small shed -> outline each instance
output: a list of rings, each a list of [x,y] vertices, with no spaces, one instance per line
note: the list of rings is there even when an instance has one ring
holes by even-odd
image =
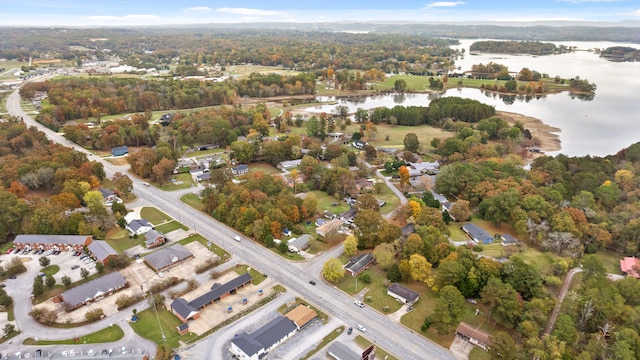
[[[403,303],[408,305],[412,305],[419,300],[419,294],[416,292],[406,287],[396,283],[394,283],[387,288],[387,294],[393,297],[399,301]]]
[[[456,330],[456,336],[458,336],[472,344],[481,348],[486,351],[491,347],[492,343],[489,334],[470,325],[469,323],[461,322],[458,326]]]
[[[501,245],[506,246],[510,246],[518,244],[518,240],[513,237],[509,234],[502,234],[501,236],[500,234],[501,241]]]

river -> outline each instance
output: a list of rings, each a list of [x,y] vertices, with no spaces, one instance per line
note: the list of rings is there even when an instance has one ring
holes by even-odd
[[[470,88],[448,90],[444,96],[457,96],[475,99],[493,106],[498,110],[517,113],[537,118],[549,125],[562,129],[559,135],[562,149],[549,155],[561,153],[571,156],[593,155],[602,156],[613,154],[626,147],[640,140],[640,62],[611,62],[600,57],[589,49],[599,48],[603,49],[610,46],[627,46],[640,48],[640,44],[634,44],[603,42],[554,42],[559,45],[576,46],[578,50],[565,54],[541,56],[494,54],[469,55],[469,47],[475,40],[464,40],[456,48],[465,48],[464,58],[456,60],[456,66],[460,66],[462,71],[470,70],[472,65],[482,63],[494,62],[508,66],[510,71],[519,71],[524,67],[554,76],[559,75],[563,78],[571,78],[577,76],[597,85],[596,95],[590,100],[584,100],[571,95],[567,92],[546,95],[538,98],[522,97],[506,100],[497,95]],[[358,108],[371,109],[376,107],[411,106],[427,106],[436,95],[424,94],[389,94],[365,97],[358,99],[340,99],[339,103],[348,107],[350,112],[355,112]],[[333,104],[313,107],[308,111],[329,113],[337,106]]]

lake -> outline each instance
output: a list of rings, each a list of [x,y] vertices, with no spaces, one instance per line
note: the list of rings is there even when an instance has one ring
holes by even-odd
[[[640,48],[640,44],[635,44],[604,42],[554,42],[558,45],[576,46],[578,50],[572,53],[544,56],[493,54],[469,55],[469,46],[477,40],[460,40],[461,44],[453,48],[466,48],[464,58],[456,60],[456,66],[460,66],[462,71],[470,70],[472,65],[482,63],[494,62],[508,66],[509,70],[518,72],[524,67],[552,76],[559,75],[566,79],[578,76],[597,85],[595,97],[589,101],[570,96],[568,92],[543,96],[539,98],[528,98],[522,97],[505,101],[498,95],[468,88],[448,90],[444,96],[457,96],[475,99],[493,106],[498,110],[518,113],[537,118],[549,125],[560,128],[561,151],[549,155],[561,153],[571,156],[592,155],[603,156],[612,154],[640,140],[640,62],[610,62],[587,50],[597,48],[603,49],[612,46],[627,46]],[[378,107],[409,106],[426,106],[438,95],[426,94],[389,94],[365,97],[357,99],[339,99],[339,103],[348,107],[350,113],[355,112],[358,108],[371,109]],[[319,105],[308,110],[314,112],[331,112],[337,105]],[[330,100],[325,97],[320,100]]]

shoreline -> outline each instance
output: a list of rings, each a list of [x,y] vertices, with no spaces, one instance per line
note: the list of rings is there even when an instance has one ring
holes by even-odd
[[[524,128],[530,130],[535,145],[545,152],[554,152],[562,150],[560,139],[558,133],[562,131],[562,129],[552,126],[546,124],[540,119],[516,113],[504,111],[496,111],[496,116],[501,118],[506,121],[511,125],[518,121],[523,124]]]

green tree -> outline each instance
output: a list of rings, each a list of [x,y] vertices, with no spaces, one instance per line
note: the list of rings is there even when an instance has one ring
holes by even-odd
[[[503,331],[498,331],[491,337],[492,345],[488,351],[492,358],[498,359],[511,360],[522,359],[523,357],[519,348],[517,344],[513,338],[513,336]]]
[[[344,248],[344,253],[345,255],[350,257],[354,255],[357,249],[357,239],[352,235],[348,235],[343,244]]]
[[[329,281],[334,283],[342,279],[345,274],[343,266],[339,259],[335,258],[331,258],[324,263],[322,272],[324,277]]]
[[[116,188],[124,196],[130,194],[133,190],[133,183],[131,179],[125,174],[119,173],[121,172],[116,172],[113,177],[112,180]]]
[[[449,329],[459,323],[465,311],[465,299],[458,289],[451,285],[447,285],[440,290],[440,296],[437,302],[431,317],[439,333],[444,334],[448,333]]]
[[[45,256],[43,256],[39,258],[39,262],[40,266],[44,268],[45,267],[49,266],[50,262],[50,259]]]
[[[51,275],[47,275],[45,279],[45,283],[47,287],[52,288],[56,283],[56,279]]]
[[[64,276],[61,278],[61,282],[65,285],[64,286],[68,288],[71,284],[72,283],[72,279],[68,276]]]
[[[402,246],[403,257],[408,259],[411,255],[416,254],[423,254],[424,242],[419,235],[414,233],[408,236],[404,242]]]
[[[401,92],[403,92],[406,90],[407,86],[407,82],[403,79],[399,79],[394,82],[394,90]]]
[[[240,163],[247,163],[253,160],[255,152],[255,147],[250,143],[246,141],[239,140],[231,143],[231,149],[233,152],[233,158]]]
[[[418,138],[416,134],[414,133],[407,133],[404,138],[403,142],[405,150],[410,151],[414,153],[418,152],[420,148],[420,143]]]
[[[481,298],[483,303],[488,304],[490,309],[489,320],[493,314],[505,327],[514,328],[519,320],[521,315],[522,309],[517,293],[510,284],[504,283],[500,280],[496,278],[490,278],[486,285],[481,292]]]
[[[96,268],[96,272],[100,274],[104,272],[105,267],[103,263],[101,262],[97,262],[96,265],[95,270]]]
[[[83,266],[80,270],[81,277],[84,279],[86,279],[89,275],[89,271],[85,268]]]
[[[602,262],[598,256],[594,254],[588,254],[583,257],[580,262],[581,262],[582,267],[585,278],[598,277],[602,277],[606,276],[607,272]]]
[[[394,262],[389,268],[389,269],[387,273],[387,279],[391,282],[398,282],[402,280],[402,275],[399,268],[398,264]]]
[[[45,289],[44,288],[44,284],[42,278],[39,276],[38,276],[34,279],[33,290],[33,295],[37,297],[43,294]]]
[[[97,216],[106,216],[107,212],[104,203],[104,199],[102,195],[99,191],[87,191],[83,197],[84,202],[92,215]]]
[[[7,338],[12,335],[15,331],[15,325],[11,324],[12,323],[6,323],[3,329],[4,337]]]

